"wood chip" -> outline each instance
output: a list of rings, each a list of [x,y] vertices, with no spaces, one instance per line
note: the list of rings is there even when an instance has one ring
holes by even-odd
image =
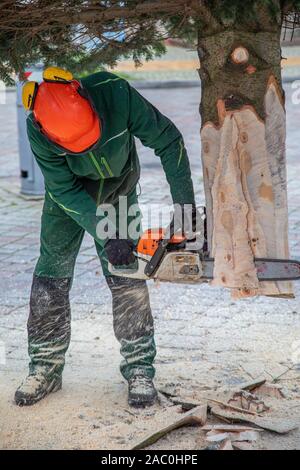
[[[262,430],[255,427],[243,425],[234,425],[228,424],[230,425],[224,424],[222,424],[212,425],[207,424],[201,428],[201,431],[215,431],[232,432],[236,432],[253,431],[262,432]]]
[[[214,443],[206,448],[202,450],[221,450],[219,451],[233,450],[232,444],[230,440],[231,439],[226,439],[219,443]]]
[[[225,440],[230,439],[230,437],[229,433],[213,433],[209,432],[208,434],[207,432],[206,440],[210,442],[221,442]]]
[[[259,427],[266,430],[280,434],[286,434],[298,428],[298,423],[287,420],[276,418],[255,416],[255,417],[248,415],[247,416],[243,413],[240,413],[222,409],[221,407],[213,407],[211,410],[211,414],[220,419],[230,420],[232,422],[242,422],[251,424]]]
[[[179,415],[175,420],[164,427],[152,433],[144,438],[139,442],[132,447],[132,450],[136,450],[143,449],[148,446],[156,442],[163,437],[172,431],[181,427],[186,426],[190,426],[195,425],[202,426],[206,423],[207,417],[207,405],[205,404],[192,409],[186,413]]]
[[[275,398],[279,399],[283,399],[284,397],[281,386],[276,384],[271,384],[265,383],[267,384],[262,385],[255,389],[255,393],[259,396]]]
[[[239,441],[240,442],[244,441],[253,442],[258,440],[259,436],[259,432],[256,430],[248,430],[240,432],[225,432],[214,430],[211,431],[206,434],[206,440],[213,442],[217,442],[227,438],[231,440],[231,442]]]
[[[254,416],[258,414],[256,412],[245,409],[244,410],[241,406],[237,406],[229,403],[221,402],[223,401],[208,398],[204,398],[206,399],[210,402],[214,403],[223,407],[224,408],[230,409],[238,412],[242,412],[246,414],[252,415]]]
[[[262,400],[256,395],[245,390],[241,390],[241,391],[234,393],[232,397],[228,402],[228,404],[245,411],[254,413],[255,414],[260,414],[270,409],[266,405],[263,400]]]
[[[222,445],[221,446],[220,450],[225,451],[233,450],[232,444],[230,440],[229,439],[225,441],[224,441]]]
[[[254,450],[251,444],[252,443],[246,442],[235,442],[232,444],[234,449],[237,450],[245,451]]]
[[[175,405],[181,405],[183,410],[184,411],[188,411],[200,405],[200,402],[198,401],[187,398],[187,399],[179,397],[169,397],[170,401]]]
[[[263,385],[266,383],[266,379],[264,377],[263,379],[259,379],[249,382],[244,383],[239,386],[239,389],[242,390],[251,391],[262,385]]]

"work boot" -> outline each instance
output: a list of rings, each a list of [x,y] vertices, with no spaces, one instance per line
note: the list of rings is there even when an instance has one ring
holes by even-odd
[[[130,406],[137,407],[146,407],[154,405],[157,399],[157,392],[151,378],[144,374],[139,372],[139,373],[133,375],[129,378],[128,383],[128,402]]]
[[[15,401],[18,406],[30,406],[38,402],[51,393],[58,391],[62,388],[62,379],[61,375],[56,374],[50,377],[38,370],[34,372],[29,374],[20,386],[15,393]]]

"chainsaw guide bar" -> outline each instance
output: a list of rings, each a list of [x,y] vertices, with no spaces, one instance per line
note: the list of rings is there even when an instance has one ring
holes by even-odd
[[[152,257],[150,260],[138,257],[136,258],[137,262],[134,268],[129,267],[117,268],[110,265],[109,268],[113,275],[139,279],[150,280],[150,279],[159,280],[165,282],[184,283],[188,284],[199,283],[204,283],[213,280],[214,266],[214,259],[206,257],[201,257],[200,253],[184,251],[172,251],[164,254],[154,269]],[[300,280],[300,261],[290,260],[254,259],[257,272],[258,280],[266,282],[287,281]]]

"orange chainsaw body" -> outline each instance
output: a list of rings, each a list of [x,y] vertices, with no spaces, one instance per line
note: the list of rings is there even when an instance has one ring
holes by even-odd
[[[145,231],[139,241],[137,248],[137,253],[143,255],[150,256],[154,255],[159,245],[160,241],[165,237],[166,229],[160,228],[158,229],[149,229]],[[186,239],[184,236],[176,235],[171,239],[170,244],[179,244],[185,241]]]

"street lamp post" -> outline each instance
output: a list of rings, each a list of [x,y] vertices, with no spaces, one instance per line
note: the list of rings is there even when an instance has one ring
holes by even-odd
[[[30,196],[40,196],[44,195],[44,181],[42,173],[38,166],[34,156],[31,150],[27,135],[26,126],[26,113],[22,104],[22,90],[23,82],[19,81],[17,83],[17,111],[18,133],[19,156],[20,160],[21,193],[22,194]]]

